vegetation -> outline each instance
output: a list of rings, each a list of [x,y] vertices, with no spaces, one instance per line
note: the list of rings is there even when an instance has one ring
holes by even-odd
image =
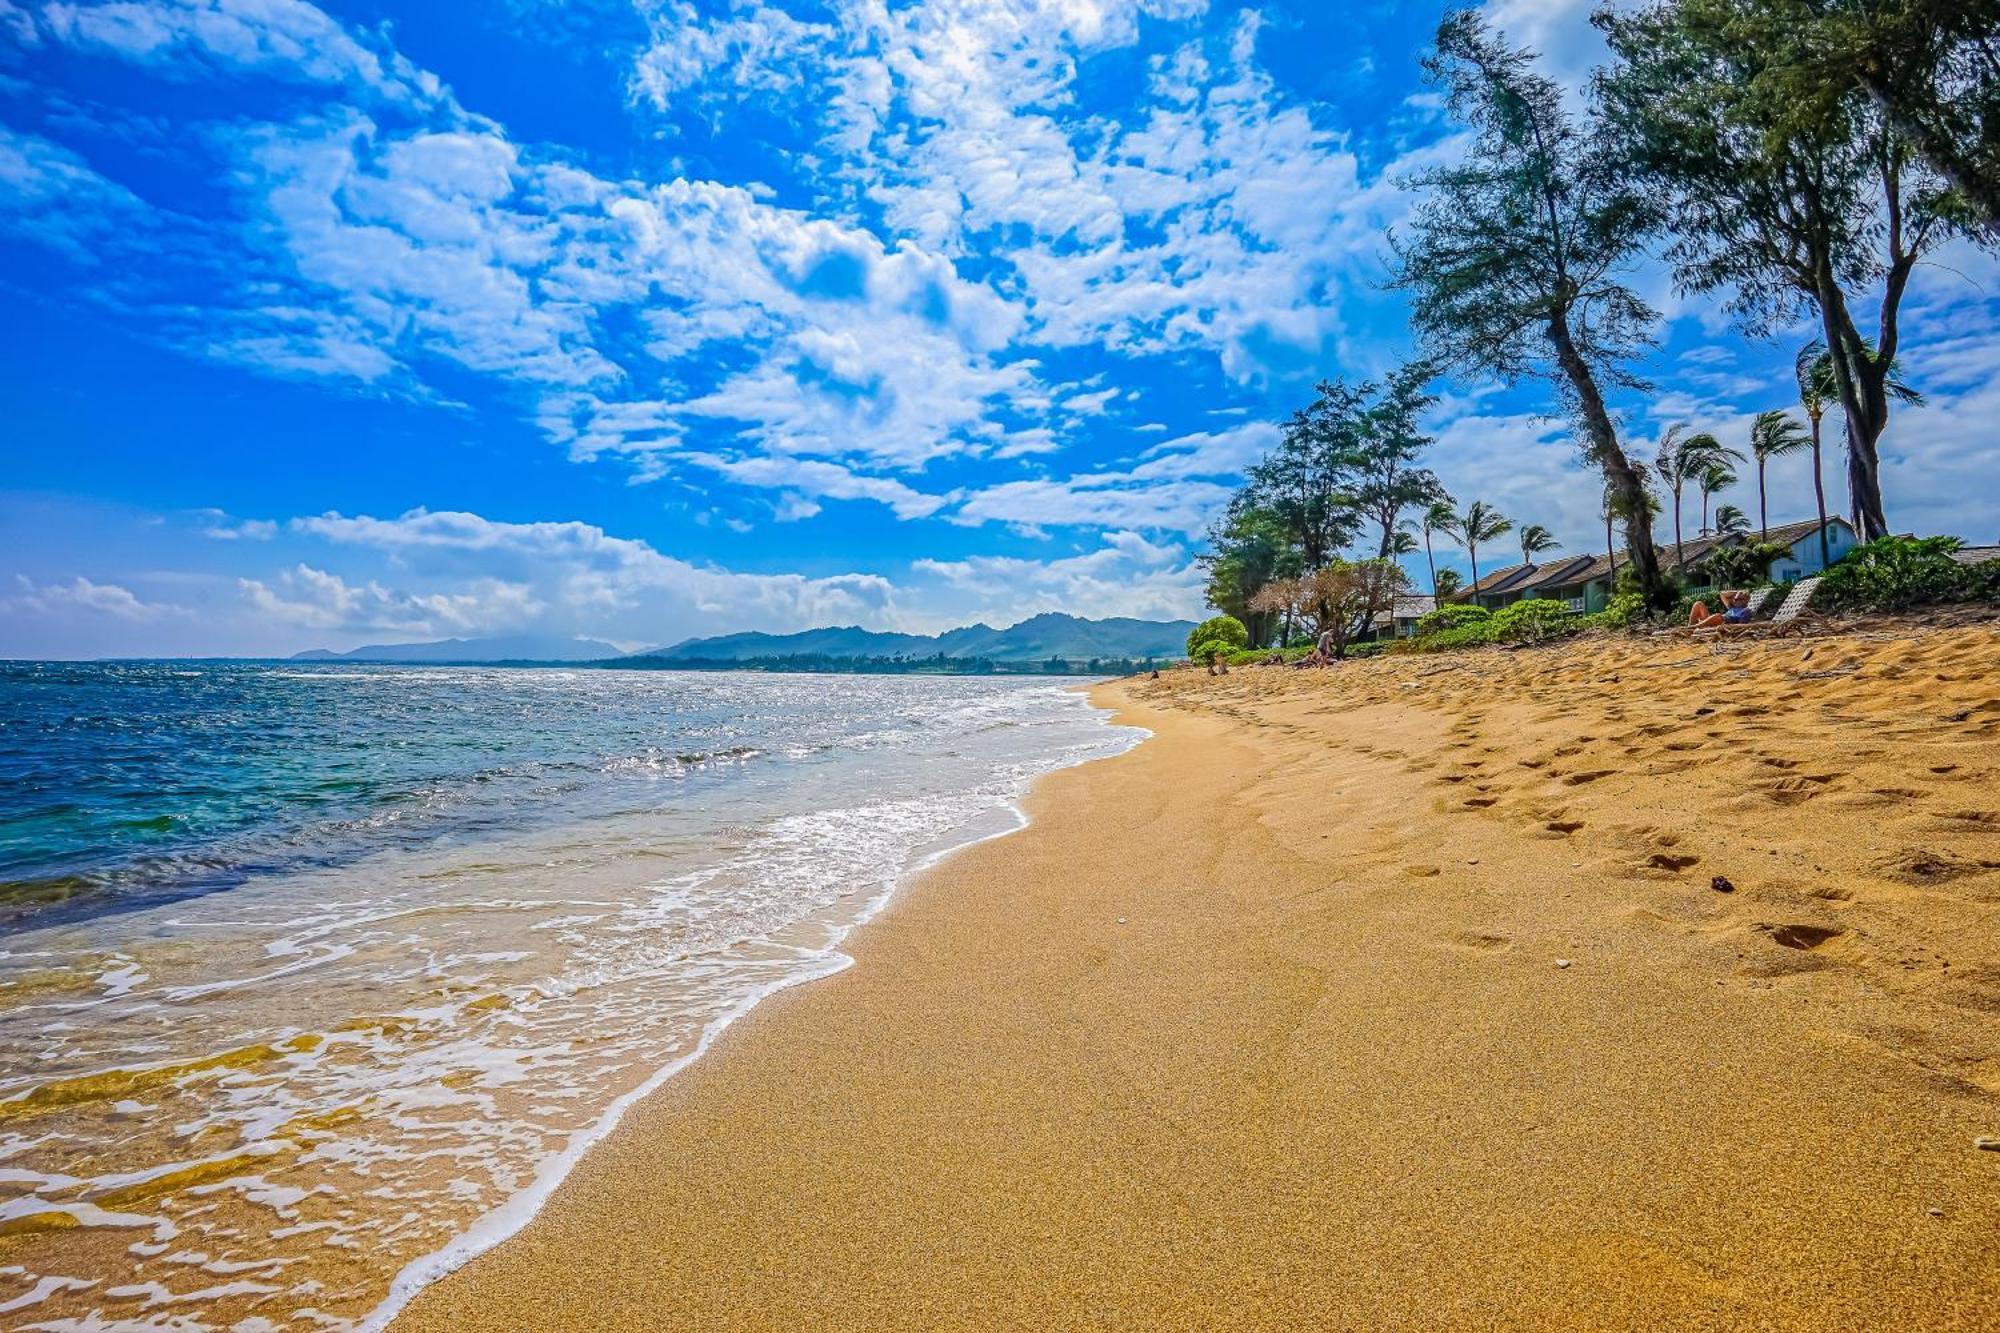
[[[1477,559],[1479,543],[1496,539],[1511,530],[1513,523],[1484,501],[1474,501],[1456,523],[1455,536],[1467,548],[1471,567],[1471,587],[1476,589],[1480,581]]]
[[[1952,556],[1961,544],[1950,537],[1912,538],[1892,537],[1870,542],[1850,552],[1824,575],[1814,595],[1814,606],[1839,611],[1888,611],[1930,604],[2000,597],[2000,560],[1968,566]]]
[[[1787,411],[1770,410],[1759,414],[1754,420],[1751,429],[1751,451],[1756,463],[1760,537],[1767,540],[1769,527],[1766,485],[1766,470],[1769,460],[1795,453],[1808,446],[1809,440],[1805,432]]]
[[[1187,648],[1189,660],[1199,664],[1213,665],[1230,654],[1249,645],[1248,631],[1242,621],[1232,615],[1222,614],[1199,623],[1188,635]]]
[[[1823,567],[1830,556],[1822,451],[1825,415],[1837,408],[1845,425],[1849,511],[1869,539],[1886,531],[1877,461],[1891,406],[1922,401],[1896,365],[1903,295],[1915,265],[1955,235],[2000,247],[2000,58],[1988,41],[2000,28],[2000,0],[1639,0],[1595,15],[1611,51],[1583,107],[1474,9],[1446,15],[1424,69],[1471,142],[1465,153],[1406,182],[1422,194],[1404,234],[1392,237],[1395,278],[1423,356],[1372,380],[1332,377],[1290,419],[1210,533],[1209,600],[1244,626],[1248,650],[1307,641],[1335,660],[1365,641],[1407,580],[1395,561],[1421,553],[1438,611],[1420,621],[1419,643],[1518,642],[1661,615],[1687,598],[1684,507],[1698,498],[1705,576],[1737,586],[1764,581],[1781,548],[1769,545],[1771,460],[1809,452]],[[1457,571],[1437,565],[1439,539],[1463,546],[1476,588],[1481,549],[1513,532],[1527,564],[1560,547],[1548,526],[1510,520],[1484,499],[1459,507],[1424,460],[1432,442],[1421,426],[1440,374],[1548,384],[1586,463],[1601,473],[1604,544],[1615,596],[1593,617],[1531,597],[1492,616],[1446,602],[1468,591]],[[1761,336],[1813,317],[1822,336],[1799,351],[1794,369],[1803,424],[1784,405],[1758,412],[1741,450],[1686,421],[1665,429],[1647,466],[1634,462],[1606,395],[1645,390],[1635,366],[1653,344],[1657,319],[1630,279],[1647,258],[1664,258],[1682,294],[1720,294],[1744,331]],[[1677,553],[1674,572],[1663,571],[1652,531],[1669,509]],[[1757,521],[1723,497],[1755,465]]]
[[[1706,563],[1710,581],[1719,587],[1750,588],[1769,582],[1769,571],[1773,562],[1788,552],[1789,547],[1773,543],[1754,542],[1720,547],[1707,556]]]
[[[1899,346],[1901,300],[1915,264],[1955,233],[1964,231],[1965,214],[1936,172],[1922,165],[1891,121],[1858,90],[1819,89],[1773,72],[1795,73],[1800,37],[1787,5],[1761,0],[1658,0],[1635,10],[1597,13],[1615,61],[1595,79],[1600,114],[1630,174],[1656,187],[1674,223],[1667,254],[1683,292],[1730,291],[1730,308],[1749,332],[1762,335],[1810,313],[1818,317],[1831,360],[1832,381],[1847,422],[1849,490],[1859,529],[1871,540],[1887,533],[1878,467],[1878,442],[1889,420],[1888,375]],[[1880,290],[1873,347],[1853,313],[1857,295]]]
[[[1451,112],[1475,137],[1464,163],[1423,173],[1414,182],[1430,194],[1415,210],[1410,237],[1397,241],[1397,287],[1410,293],[1412,328],[1433,359],[1446,368],[1490,374],[1510,383],[1529,377],[1553,380],[1564,406],[1577,423],[1584,457],[1602,471],[1625,513],[1642,513],[1644,480],[1621,447],[1604,387],[1639,386],[1630,363],[1650,343],[1655,314],[1622,278],[1640,257],[1654,221],[1653,199],[1634,184],[1606,138],[1577,125],[1556,82],[1534,71],[1530,52],[1504,45],[1475,10],[1461,10],[1446,17],[1425,70],[1444,91]],[[1664,603],[1669,594],[1647,526],[1627,524],[1627,547],[1648,596]]]
[[[1531,565],[1536,563],[1536,557],[1560,549],[1560,543],[1549,529],[1539,524],[1528,524],[1518,530],[1518,539],[1522,548],[1524,562]]]

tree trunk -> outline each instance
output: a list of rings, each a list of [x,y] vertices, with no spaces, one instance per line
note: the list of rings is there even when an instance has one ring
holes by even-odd
[[[1433,593],[1434,610],[1439,605],[1437,577],[1430,530],[1427,525],[1424,529],[1424,536],[1425,550]]]
[[[1562,368],[1578,398],[1592,460],[1601,467],[1617,501],[1627,515],[1627,538],[1634,571],[1649,609],[1668,611],[1675,601],[1672,589],[1662,575],[1649,524],[1640,520],[1648,513],[1644,484],[1617,441],[1615,428],[1590,368],[1576,348],[1564,312],[1558,311],[1551,319],[1547,330]]]
[[[1476,543],[1468,541],[1467,545],[1471,565],[1472,581],[1470,587],[1470,603],[1478,606],[1479,600],[1477,591],[1479,584],[1479,577],[1476,554]]]
[[[1880,486],[1877,442],[1888,421],[1886,383],[1889,355],[1881,354],[1879,366],[1872,363],[1829,264],[1821,263],[1817,280],[1817,300],[1846,424],[1851,514],[1865,542],[1888,534]]]
[[[1760,532],[1760,542],[1768,543],[1768,522],[1766,492],[1766,460],[1761,456],[1757,459],[1758,469],[1758,485]]]
[[[1673,489],[1673,522],[1675,541],[1676,570],[1684,569],[1685,565],[1684,543],[1681,514],[1682,506],[1682,490],[1677,486]]]
[[[1830,546],[1827,530],[1827,517],[1823,482],[1821,448],[1821,419],[1816,413],[1811,419],[1811,452],[1813,481],[1819,530],[1819,543],[1822,560],[1822,573],[1830,564]]]

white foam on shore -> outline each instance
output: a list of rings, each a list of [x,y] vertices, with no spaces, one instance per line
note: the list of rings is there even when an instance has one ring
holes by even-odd
[[[1092,708],[1103,728],[1123,733],[1126,744],[1115,750],[1078,756],[1065,755],[1024,782],[1018,792],[993,810],[1011,816],[1011,825],[933,847],[882,882],[881,890],[865,900],[853,918],[834,926],[827,945],[801,957],[810,960],[795,973],[751,990],[703,1026],[693,1046],[613,1101],[592,1125],[573,1134],[563,1149],[540,1162],[530,1183],[442,1248],[409,1262],[396,1275],[385,1298],[354,1326],[360,1333],[383,1331],[419,1292],[524,1230],[587,1152],[617,1127],[629,1109],[706,1054],[716,1038],[771,995],[845,971],[855,960],[840,948],[851,932],[877,916],[905,884],[959,851],[1021,831],[1031,823],[1020,803],[1033,782],[1051,773],[1127,753],[1154,734],[1142,727],[1114,722],[1108,712]],[[976,818],[965,821],[967,829],[979,822]]]

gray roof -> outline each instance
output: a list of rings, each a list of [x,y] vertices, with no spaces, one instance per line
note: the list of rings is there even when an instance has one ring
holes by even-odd
[[[1611,556],[1602,553],[1589,557],[1578,557],[1539,566],[1515,564],[1482,578],[1476,590],[1461,590],[1453,599],[1462,601],[1476,591],[1479,595],[1574,586],[1606,578],[1614,572]],[[1659,548],[1660,563],[1667,568],[1698,564],[1718,547],[1736,539],[1712,534],[1687,540],[1680,546],[1670,544]],[[1771,526],[1768,533],[1770,542],[1790,546],[1818,531],[1820,521],[1813,519]],[[1615,561],[1621,568],[1629,559],[1622,550]],[[1826,522],[1845,524],[1846,520],[1831,515]]]

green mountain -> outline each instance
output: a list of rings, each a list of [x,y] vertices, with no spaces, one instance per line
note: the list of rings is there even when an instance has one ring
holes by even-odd
[[[1093,620],[1057,613],[1046,613],[1001,630],[979,623],[934,637],[871,631],[852,626],[824,628],[783,635],[750,632],[687,640],[671,646],[640,653],[627,660],[730,662],[813,656],[840,658],[982,658],[997,662],[1041,662],[1056,656],[1074,662],[1102,659],[1176,658],[1183,655],[1191,621],[1156,622],[1124,618]]]

